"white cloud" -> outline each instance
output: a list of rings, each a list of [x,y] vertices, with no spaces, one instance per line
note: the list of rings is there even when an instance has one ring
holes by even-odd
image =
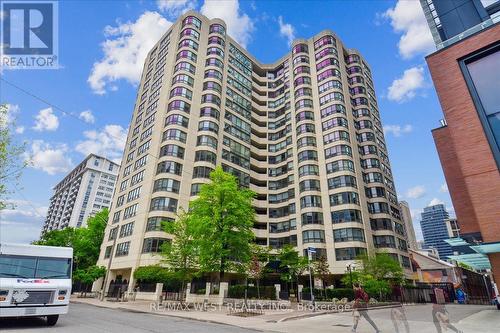
[[[0,242],[19,243],[28,243],[39,238],[41,230],[46,214],[48,207],[42,206],[36,203],[30,202],[23,200],[13,200],[8,203],[14,204],[14,208],[10,208],[0,211]]]
[[[144,61],[148,53],[155,44],[172,24],[157,12],[146,11],[134,22],[130,22],[122,23],[115,27],[109,26],[105,26],[104,33],[106,39],[101,45],[104,54],[103,59],[94,63],[91,73],[87,81],[95,94],[105,94],[107,89],[116,90],[115,82],[122,79],[136,85],[139,82]]]
[[[68,147],[64,144],[52,145],[41,140],[34,140],[29,151],[26,156],[30,167],[41,170],[51,175],[62,172],[70,171],[73,164],[71,158],[67,157]]]
[[[160,11],[164,12],[170,17],[175,18],[180,15],[191,9],[194,9],[196,5],[196,1],[192,0],[157,0],[156,2],[158,7]]]
[[[433,198],[429,203],[428,206],[438,205],[439,204],[443,204],[444,206],[444,202],[441,200],[437,198]]]
[[[218,18],[222,19],[227,24],[228,34],[244,47],[247,46],[251,39],[251,34],[254,29],[254,24],[248,15],[240,11],[238,0],[206,0],[201,8],[201,13],[211,19]]]
[[[413,199],[415,199],[422,198],[426,193],[425,187],[422,185],[418,185],[416,186],[411,188],[407,190],[406,195],[406,197]]]
[[[399,125],[387,125],[383,126],[384,133],[387,134],[392,133],[395,137],[399,137],[404,134],[406,134],[412,132],[413,128],[411,125],[408,124],[403,126]]]
[[[286,38],[288,42],[290,46],[295,38],[295,28],[289,23],[284,23],[282,16],[278,16],[278,21],[280,30],[280,34],[281,36]]]
[[[121,159],[127,136],[127,130],[118,125],[107,125],[100,131],[93,130],[84,132],[83,134],[86,140],[80,142],[76,145],[75,150],[85,155],[92,153],[114,160]]]
[[[23,126],[19,126],[15,128],[15,133],[18,134],[23,134],[25,130],[25,127]]]
[[[56,131],[59,126],[59,120],[57,116],[53,113],[53,109],[51,107],[44,109],[40,110],[38,114],[35,117],[35,124],[33,127],[34,130],[39,131]]]
[[[418,54],[426,54],[435,50],[434,42],[424,14],[419,1],[409,1],[399,0],[394,8],[388,9],[383,15],[383,17],[388,18],[395,32],[402,34],[398,44],[399,52],[403,58],[408,59],[413,57]]]
[[[83,111],[79,114],[79,118],[83,120],[83,121],[87,123],[92,124],[95,122],[95,118],[91,111],[92,110],[86,110],[84,111]]]
[[[448,188],[446,183],[443,183],[440,187],[439,191],[443,193],[447,193],[448,192]]]
[[[420,66],[416,66],[418,67],[413,67],[404,71],[403,76],[399,78],[394,80],[388,90],[388,100],[395,101],[401,103],[409,100],[415,97],[418,90],[424,87],[424,69]]]

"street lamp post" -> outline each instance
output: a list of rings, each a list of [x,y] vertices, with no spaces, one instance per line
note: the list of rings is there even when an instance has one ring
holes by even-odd
[[[118,237],[118,228],[117,231],[115,235],[114,236],[113,244],[111,250],[110,256],[109,258],[103,285],[102,290],[100,297],[100,301],[104,301],[104,296],[107,283],[109,276],[109,272],[110,270],[113,257],[113,254],[115,250],[116,244]],[[113,226],[108,224],[106,224],[111,227]]]
[[[350,281],[351,287],[353,290],[353,283],[352,272],[353,264],[351,263],[347,265],[347,270],[349,271]]]
[[[312,275],[312,268],[311,266],[312,254],[316,252],[316,250],[315,249],[310,247],[309,249],[308,247],[308,259],[309,277],[310,291],[310,295],[313,308],[313,312],[315,312],[315,303],[313,290]]]

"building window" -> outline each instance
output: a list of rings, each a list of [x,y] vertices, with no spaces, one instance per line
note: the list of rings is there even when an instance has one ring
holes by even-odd
[[[396,248],[396,244],[394,236],[387,235],[379,236],[375,236],[374,234],[373,238],[374,246],[377,248]]]
[[[146,232],[153,231],[161,231],[163,227],[161,222],[172,222],[175,220],[174,219],[166,217],[149,217],[147,221],[146,228]]]
[[[498,166],[500,169],[500,95],[498,92],[498,73],[500,73],[500,42],[492,47],[477,54],[471,56],[464,60],[462,60],[460,64],[479,116]]]
[[[164,243],[165,242],[169,240],[165,238],[147,238],[145,239],[144,240],[144,245],[143,243],[142,253],[158,253],[162,251],[161,248]]]
[[[319,196],[305,196],[301,198],[300,197],[300,202],[301,208],[312,207],[322,207],[321,202],[321,197]]]
[[[169,173],[177,175],[181,176],[182,172],[182,165],[176,162],[170,161],[163,161],[158,164],[156,174],[165,173]]]
[[[108,240],[114,240],[116,238],[118,231],[118,227],[114,227],[116,228],[111,229],[109,233]]]
[[[193,178],[208,178],[210,177],[210,173],[215,169],[208,167],[203,166],[193,167]]]
[[[124,237],[129,236],[132,234],[134,225],[134,222],[131,222],[121,226],[120,231],[119,237],[121,238]]]
[[[124,256],[128,255],[130,246],[130,241],[126,241],[128,242],[125,242],[117,244],[115,256]]]
[[[357,193],[353,192],[341,192],[343,193],[339,193],[330,195],[330,202],[331,206],[334,206],[346,204],[354,204],[359,205],[359,198]]]
[[[335,242],[339,242],[356,241],[365,242],[364,232],[363,229],[359,228],[345,228],[341,229],[335,229],[333,232],[334,236],[334,240]]]
[[[315,224],[323,224],[323,213],[319,212],[309,212],[307,213],[303,213],[301,216],[301,221],[302,225]]]
[[[175,193],[179,193],[180,186],[180,182],[176,180],[165,178],[161,179],[155,180],[153,187],[153,192],[162,191],[172,192]]]
[[[366,254],[366,250],[365,248],[353,247],[348,247],[350,248],[345,248],[335,249],[336,260],[339,261],[349,260],[353,260],[361,256]]]
[[[335,211],[331,212],[332,223],[356,222],[362,223],[362,220],[361,211],[353,209],[347,209],[343,210]]]
[[[181,158],[181,159],[184,158],[184,148],[181,147],[176,145],[166,145],[160,148],[160,157],[165,156],[171,156]]]
[[[105,250],[104,257],[104,259],[106,259],[110,257],[111,255],[112,250],[112,246],[107,246]]]
[[[150,207],[150,211],[167,211],[174,212],[177,210],[177,206],[178,200],[176,199],[164,197],[156,197],[158,198],[153,198],[151,201]]]
[[[325,242],[325,238],[324,231],[322,230],[309,230],[307,231],[303,231],[302,234],[303,239],[303,243],[323,243]]]

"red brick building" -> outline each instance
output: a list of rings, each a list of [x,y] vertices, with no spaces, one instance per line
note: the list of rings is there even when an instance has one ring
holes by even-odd
[[[462,238],[469,242],[482,243],[477,249],[489,257],[495,281],[500,285],[500,174],[499,170],[500,160],[499,148],[500,140],[500,24],[494,23],[488,27],[445,47],[430,55],[426,58],[445,118],[443,126],[432,131],[458,220],[460,224]]]

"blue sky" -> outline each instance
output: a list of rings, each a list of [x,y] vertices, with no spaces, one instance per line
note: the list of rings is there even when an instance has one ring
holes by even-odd
[[[106,155],[119,161],[136,95],[136,86],[144,57],[149,49],[180,13],[191,7],[211,17],[220,17],[227,21],[228,32],[263,63],[274,62],[289,50],[289,42],[295,38],[308,38],[324,29],[334,30],[347,47],[356,48],[363,54],[371,66],[399,197],[409,202],[417,226],[421,209],[431,203],[444,202],[451,212],[452,206],[430,130],[438,127],[442,114],[424,58],[434,47],[418,1],[240,1],[181,0],[177,1],[105,1],[99,2],[71,1],[59,3],[59,60],[61,68],[54,70],[2,70],[2,78],[49,103],[45,103],[0,80],[0,102],[9,104],[9,118],[15,119],[16,139],[27,143],[27,155],[31,156],[32,164],[23,173],[19,186],[12,188],[11,200],[17,208],[3,211],[0,217],[0,239],[4,241],[27,242],[38,238],[54,185],[90,152]]]

